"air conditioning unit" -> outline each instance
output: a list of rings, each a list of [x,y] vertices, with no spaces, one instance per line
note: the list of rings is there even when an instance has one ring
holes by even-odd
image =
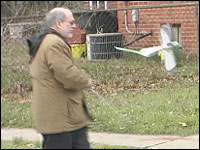
[[[86,36],[87,50],[87,56],[89,61],[95,61],[108,59],[113,58],[119,58],[123,57],[123,51],[119,51],[114,48],[114,46],[122,46],[122,44],[123,34],[119,33],[102,33],[100,34],[89,34]]]

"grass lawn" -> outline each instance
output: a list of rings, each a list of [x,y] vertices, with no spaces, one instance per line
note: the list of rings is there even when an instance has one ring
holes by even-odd
[[[194,58],[190,60],[180,62],[175,73],[171,74],[167,73],[158,59],[145,59],[141,57],[135,57],[129,56],[132,58],[126,59],[116,59],[99,62],[89,62],[85,59],[81,59],[76,62],[79,67],[86,70],[90,74],[94,81],[95,85],[95,93],[85,91],[89,109],[94,119],[89,128],[90,131],[101,132],[126,133],[141,134],[153,134],[186,135],[199,134],[199,73],[198,58]],[[29,78],[26,73],[17,77],[17,82],[22,83],[25,91],[22,93],[18,93],[17,90],[9,90],[14,81],[7,80],[7,74],[9,79],[15,79],[12,74],[4,72],[3,79],[7,82],[2,82],[2,89],[9,89],[5,92],[1,92],[1,127],[9,127],[34,128],[34,123],[32,117],[30,96],[32,95]],[[17,139],[13,141],[2,141],[2,148],[13,149],[40,148],[41,143],[37,142],[29,142]],[[112,149],[116,148],[125,149],[128,147],[111,146],[103,145],[104,146],[94,145],[95,149]]]
[[[42,143],[39,141],[29,141],[23,140],[19,138],[15,138],[14,140],[10,141],[1,140],[1,148],[4,149],[41,149],[42,147]],[[109,145],[95,145],[91,144],[91,148],[94,149],[142,149],[140,148],[133,147],[127,146],[121,146],[113,145],[115,146]]]
[[[86,70],[92,77],[96,86],[95,89],[96,94],[86,91],[86,95],[88,106],[95,121],[88,127],[92,131],[122,133],[147,134],[160,134],[183,135],[199,134],[199,81],[198,62],[196,58],[187,62],[185,61],[181,62],[175,73],[170,75],[164,70],[159,61],[152,59],[145,59],[136,57],[134,60],[128,59],[111,60],[100,62],[89,62],[84,59],[77,61],[77,65],[81,68]],[[2,95],[1,104],[1,127],[18,127],[33,128],[34,124],[32,119],[31,106],[31,102],[26,100],[31,98],[31,92],[25,92],[22,98],[18,93],[13,93]]]

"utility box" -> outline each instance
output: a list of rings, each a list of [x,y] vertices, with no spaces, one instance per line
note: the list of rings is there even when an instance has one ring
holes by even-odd
[[[122,44],[123,34],[119,33],[103,33],[101,34],[89,34],[86,36],[87,50],[87,56],[89,61],[93,61],[102,60],[113,58],[119,58],[123,57],[123,51],[119,51],[114,48],[116,46],[122,46]]]
[[[139,13],[138,9],[134,9],[133,11],[132,9],[132,21],[134,22],[138,22],[139,20]]]

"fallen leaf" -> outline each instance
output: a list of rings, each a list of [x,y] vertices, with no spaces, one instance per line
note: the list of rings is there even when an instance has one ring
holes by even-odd
[[[184,127],[188,126],[187,125],[186,123],[178,122],[178,123]]]

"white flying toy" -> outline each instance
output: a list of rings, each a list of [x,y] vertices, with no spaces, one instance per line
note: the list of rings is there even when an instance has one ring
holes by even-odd
[[[161,40],[161,44],[160,46],[156,46],[147,48],[142,48],[140,51],[128,49],[127,48],[123,48],[115,46],[116,49],[119,50],[136,53],[146,57],[150,57],[158,54],[159,51],[163,51],[164,59],[164,61],[165,67],[167,71],[171,71],[175,68],[177,63],[176,60],[175,56],[173,51],[182,49],[182,46],[176,41],[172,41],[173,37],[172,29],[170,25],[171,24],[162,24],[160,30]]]

